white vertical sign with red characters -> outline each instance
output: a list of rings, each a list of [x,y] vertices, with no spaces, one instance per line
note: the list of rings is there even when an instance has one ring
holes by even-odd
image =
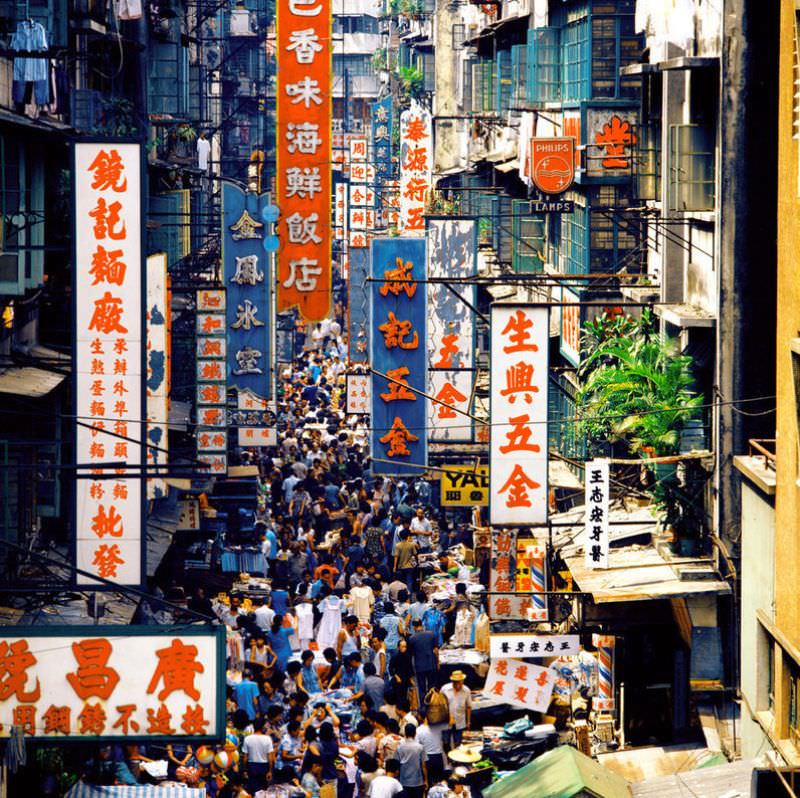
[[[585,558],[585,566],[590,569],[607,569],[609,565],[610,534],[609,527],[609,463],[605,460],[592,460],[585,463],[585,538],[584,542]]]
[[[400,207],[399,230],[405,235],[425,235],[424,215],[426,196],[431,187],[433,151],[431,113],[413,100],[411,108],[400,115]]]
[[[76,471],[76,564],[79,569],[120,584],[139,586],[142,582],[143,479],[138,474],[147,457],[140,443],[145,435],[144,346],[144,286],[141,241],[141,147],[134,143],[75,143],[73,176],[75,227],[75,355],[76,373],[75,410],[78,420],[88,420],[90,427],[77,425],[75,461],[87,466]],[[91,577],[77,574],[76,583],[98,585]]]
[[[429,403],[429,436],[431,440],[471,441],[473,436],[472,420],[469,416],[474,372],[474,311],[449,289],[448,284],[432,282],[428,286],[428,353],[430,366],[427,391],[438,401]],[[452,219],[448,220],[428,220],[428,280],[447,280],[473,276],[476,272],[476,242],[475,220]],[[475,301],[475,287],[459,286],[458,294],[474,307]]]
[[[503,658],[492,661],[483,691],[487,697],[530,710],[545,713],[549,707],[556,675],[552,669],[530,664],[516,659]]]
[[[548,368],[549,312],[547,307],[530,305],[493,305],[491,312],[491,428],[490,453],[490,521],[493,526],[527,526],[546,523],[548,510]]]

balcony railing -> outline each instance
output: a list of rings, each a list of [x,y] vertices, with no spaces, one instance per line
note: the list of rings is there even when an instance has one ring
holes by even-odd
[[[752,457],[762,457],[766,468],[771,471],[776,471],[776,439],[748,439],[748,455]]]

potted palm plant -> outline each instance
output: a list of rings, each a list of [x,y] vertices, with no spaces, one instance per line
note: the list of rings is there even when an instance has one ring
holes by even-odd
[[[622,456],[633,452],[647,459],[674,456],[680,454],[682,433],[700,422],[702,398],[694,389],[693,359],[680,352],[677,342],[659,336],[652,313],[646,309],[639,320],[626,316],[611,319],[604,314],[585,326],[582,346],[585,356],[578,373],[583,383],[578,395],[579,431],[586,436],[590,449],[608,455],[607,447],[610,443]],[[653,479],[649,489],[655,510],[665,527],[671,527],[678,541],[688,536],[696,539],[698,514],[675,472],[678,460],[668,463],[647,463]]]

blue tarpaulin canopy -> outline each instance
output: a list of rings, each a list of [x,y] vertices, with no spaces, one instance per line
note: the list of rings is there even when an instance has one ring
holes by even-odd
[[[64,798],[206,798],[206,791],[203,787],[198,789],[185,787],[166,787],[142,785],[130,786],[104,786],[92,785],[81,782],[77,782],[68,792]]]

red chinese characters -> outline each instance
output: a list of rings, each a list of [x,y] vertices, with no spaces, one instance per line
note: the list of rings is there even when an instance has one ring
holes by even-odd
[[[491,397],[492,425],[490,446],[492,483],[490,515],[493,525],[545,522],[547,513],[547,354],[549,325],[547,309],[535,306],[513,307],[498,306],[493,309],[492,324],[492,390]]]
[[[297,306],[304,319],[318,322],[327,315],[331,302],[331,263],[330,248],[331,210],[331,94],[330,0],[279,0],[277,7],[278,25],[277,49],[281,68],[278,75],[277,126],[277,203],[282,210],[277,230],[281,242],[278,282],[278,312]],[[314,236],[298,235],[298,229],[307,229],[313,225]],[[288,225],[289,218],[305,220],[305,225]]]
[[[556,674],[554,670],[513,659],[499,659],[492,662],[483,692],[492,698],[501,698],[508,703],[531,710],[545,712],[549,706],[555,681]]]
[[[426,196],[431,187],[432,173],[432,142],[430,113],[416,103],[412,103],[412,107],[401,114],[400,121],[401,150],[400,165],[400,229],[407,235],[423,235],[425,230],[424,212]]]
[[[138,435],[129,434],[128,423],[141,419],[143,386],[142,329],[142,260],[141,249],[140,146],[135,144],[75,144],[76,279],[76,361],[79,365],[77,417],[91,419],[91,428],[78,429],[76,459],[90,475],[118,474],[118,480],[77,480],[77,566],[82,570],[129,585],[141,583],[141,487],[138,479],[126,479],[126,466],[144,461]],[[91,583],[90,577],[78,575],[79,583]]]
[[[621,119],[618,115],[613,115],[603,128],[595,137],[595,143],[603,149],[604,156],[601,162],[604,169],[630,169],[631,157],[630,147],[636,142],[636,136],[632,131],[630,123]]]
[[[167,637],[146,631],[146,627],[127,626],[124,633],[104,635],[89,628],[71,627],[76,633],[57,634],[43,630],[16,637],[11,626],[11,634],[0,641],[0,732],[6,735],[13,724],[21,727],[25,735],[33,737],[94,737],[132,735],[198,736],[219,733],[221,719],[216,710],[217,668],[224,640],[212,630]]]

